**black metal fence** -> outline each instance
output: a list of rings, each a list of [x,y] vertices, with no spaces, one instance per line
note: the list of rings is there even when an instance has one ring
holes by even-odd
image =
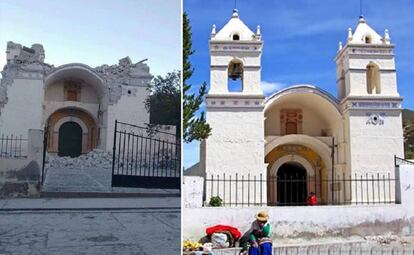
[[[7,158],[23,158],[27,157],[28,139],[24,138],[21,134],[20,136],[14,135],[6,135],[2,134],[0,138],[0,157]]]
[[[211,197],[221,197],[223,206],[284,206],[307,205],[309,197],[311,192],[315,194],[318,205],[373,204],[389,204],[396,203],[396,188],[399,183],[397,178],[393,177],[390,173],[384,174],[377,173],[375,174],[365,174],[349,176],[344,175],[333,178],[325,178],[286,176],[270,177],[266,178],[262,175],[256,176],[246,175],[212,175],[205,179],[205,205],[208,205]]]
[[[46,158],[48,143],[49,129],[49,125],[45,126],[43,136],[43,144],[42,161],[42,168],[41,172],[40,181],[41,185],[43,185],[45,181],[46,175],[46,162],[47,164]]]
[[[134,187],[157,188],[180,188],[180,177],[181,147],[179,139],[176,138],[175,134],[164,132],[151,128],[138,126],[116,121],[115,124],[113,154],[112,179],[112,186],[119,187]]]

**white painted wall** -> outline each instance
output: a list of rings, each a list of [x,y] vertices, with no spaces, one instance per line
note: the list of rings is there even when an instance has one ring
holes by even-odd
[[[353,173],[389,173],[394,174],[394,155],[401,157],[403,157],[403,139],[401,114],[399,110],[395,111],[380,111],[358,110],[354,110],[347,113],[347,118],[349,118],[349,138],[348,138],[350,146],[350,165]],[[368,117],[366,114],[367,112],[376,113],[385,113],[384,121],[383,125],[372,125],[367,124]]]
[[[43,129],[41,122],[43,110],[42,104],[44,95],[43,84],[43,80],[39,79],[22,79],[18,78],[13,81],[12,86],[9,86],[7,92],[8,102],[1,111],[0,116],[0,134],[10,134],[27,136],[28,129]]]
[[[220,110],[209,111],[207,117],[207,121],[212,129],[212,134],[206,141],[206,168],[207,176],[213,174],[220,174],[224,173],[229,174],[246,174],[257,175],[261,173],[265,174],[264,155],[264,141],[263,114],[260,108],[256,110],[242,110],[238,111]]]
[[[207,121],[212,129],[212,134],[206,141],[206,177],[211,179],[211,175],[217,176],[218,174],[222,179],[224,172],[229,179],[230,174],[234,180],[236,173],[240,179],[243,174],[247,178],[248,173],[253,179],[255,175],[258,181],[261,173],[264,181],[266,177],[266,165],[264,162],[264,124],[262,107],[257,109],[221,110],[208,110]],[[209,201],[211,194],[211,187],[207,184],[206,191],[207,201]],[[221,189],[219,194],[213,194],[224,198],[223,189]],[[263,201],[265,201],[266,187],[263,187]],[[257,201],[260,201],[260,193],[256,191],[257,197]],[[241,193],[241,184],[237,187],[239,195]],[[242,202],[242,197],[238,196],[238,203]],[[230,200],[229,193],[225,199]],[[248,192],[246,186],[244,192]],[[243,199],[248,200],[247,195]],[[253,184],[250,189],[254,189]],[[234,191],[232,197],[236,195]],[[235,202],[235,197],[231,200]],[[236,187],[231,188],[235,191]],[[255,193],[251,190],[251,194]]]
[[[149,95],[149,91],[144,87],[128,86],[122,85],[122,95],[115,105],[108,105],[107,115],[107,119],[106,140],[105,149],[108,151],[112,150],[113,140],[113,136],[115,121],[116,120],[127,123],[141,126],[145,126],[145,123],[149,123],[149,114],[145,108],[145,101],[148,95]],[[128,91],[131,91],[131,94],[128,94]]]
[[[186,208],[197,208],[202,207],[203,201],[203,191],[204,179],[203,177],[191,176],[184,176],[183,179],[183,187],[182,191],[183,201],[183,207]]]

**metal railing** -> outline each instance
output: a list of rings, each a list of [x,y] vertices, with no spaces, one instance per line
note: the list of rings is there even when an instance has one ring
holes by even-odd
[[[179,186],[181,154],[181,145],[179,140],[174,134],[150,129],[116,121],[115,124],[113,154],[112,176],[113,176],[112,186],[134,186],[141,187],[152,186],[160,187]]]
[[[28,139],[24,138],[21,134],[20,136],[14,135],[6,135],[2,134],[0,138],[0,157],[7,158],[27,158]]]
[[[388,173],[384,174],[377,173],[375,174],[364,174],[349,176],[344,175],[333,178],[324,178],[289,176],[281,176],[264,178],[263,174],[258,176],[246,175],[211,175],[205,179],[205,198],[204,204],[207,205],[212,197],[219,197],[222,201],[222,206],[277,206],[300,205],[307,205],[309,196],[311,192],[317,196],[317,205],[337,205],[354,204],[358,205],[369,204],[389,204],[396,203],[396,186],[399,180]]]

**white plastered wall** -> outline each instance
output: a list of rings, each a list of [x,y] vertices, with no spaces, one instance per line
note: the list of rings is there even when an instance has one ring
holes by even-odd
[[[264,181],[266,178],[266,166],[264,162],[264,124],[262,108],[252,110],[212,110],[208,112],[207,121],[212,129],[212,134],[206,141],[206,178],[211,178],[212,174],[216,179],[218,174],[221,179],[225,173],[228,179],[231,174],[233,181],[237,175],[240,180],[243,175],[246,179],[250,173],[251,180],[255,175],[258,181],[261,175]],[[240,184],[237,188],[238,196],[238,203],[242,202],[242,190],[247,194],[247,186],[243,188]],[[218,190],[213,190],[213,195],[217,195],[229,202],[228,185],[227,190],[227,196],[223,198],[223,188],[220,188],[219,194],[214,193]],[[264,203],[266,203],[266,188],[263,184],[262,197]],[[211,194],[211,188],[208,184],[206,188],[207,202]],[[235,202],[236,186],[232,187],[233,194],[232,201]],[[260,201],[260,193],[256,191],[257,201]],[[252,199],[254,193],[252,190],[250,199]],[[247,195],[243,197],[246,201],[247,203]],[[250,188],[253,189],[253,184]]]
[[[149,93],[146,87],[128,86],[122,85],[122,95],[120,99],[113,105],[108,106],[106,122],[107,124],[105,150],[112,150],[113,140],[113,135],[115,123],[115,119],[116,120],[130,124],[141,126],[145,126],[145,124],[149,123],[149,114],[145,107],[145,101]],[[130,91],[130,94],[127,92]]]
[[[9,86],[7,92],[8,102],[1,111],[0,116],[0,133],[8,135],[21,135],[26,138],[28,129],[44,129],[41,123],[43,110],[42,105],[44,95],[43,84],[43,79],[27,79],[15,78],[11,86]]]
[[[391,173],[392,177],[394,174],[394,154],[403,158],[403,139],[401,114],[400,110],[393,111],[357,110],[351,110],[346,115],[349,126],[350,166],[351,164],[352,174],[362,174]],[[366,124],[369,117],[365,114],[368,112],[380,114],[384,112],[384,124],[380,125]]]

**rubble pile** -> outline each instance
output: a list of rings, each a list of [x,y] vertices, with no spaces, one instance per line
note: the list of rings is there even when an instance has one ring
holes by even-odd
[[[365,240],[372,242],[375,242],[382,245],[385,245],[390,244],[399,241],[399,243],[404,244],[405,242],[398,236],[390,233],[386,233],[388,234],[373,236],[367,236],[366,235]]]
[[[73,158],[69,157],[65,157],[53,156],[48,154],[46,160],[46,168],[58,168],[81,169],[95,168],[104,169],[110,169],[112,166],[112,153],[99,149],[95,149],[87,154],[79,155],[81,156]]]

